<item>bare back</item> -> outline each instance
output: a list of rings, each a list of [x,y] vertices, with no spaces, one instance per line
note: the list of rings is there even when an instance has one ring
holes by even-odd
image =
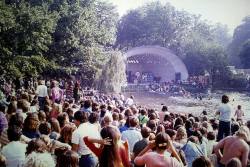
[[[224,139],[223,156],[220,162],[224,164],[225,164],[232,158],[236,157],[240,159],[242,163],[243,165],[244,163],[244,155],[248,155],[249,149],[247,144],[244,140],[239,138],[240,137],[232,136],[231,136]]]

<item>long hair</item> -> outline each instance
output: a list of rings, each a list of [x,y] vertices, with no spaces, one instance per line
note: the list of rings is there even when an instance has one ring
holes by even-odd
[[[65,149],[64,151],[61,155],[57,156],[57,167],[79,167],[79,161],[78,154],[76,152],[69,150],[66,151]]]
[[[24,125],[23,130],[29,132],[36,132],[38,130],[39,122],[38,115],[35,113],[30,113],[30,115],[29,113],[24,121]]]
[[[179,140],[187,138],[187,135],[186,130],[182,125],[181,127],[177,129],[176,138],[176,140]]]
[[[61,140],[61,142],[70,144],[71,142],[71,140],[73,132],[75,129],[73,126],[67,124],[67,125],[64,126],[61,131],[61,135],[59,139],[60,142]]]
[[[104,145],[102,153],[99,159],[100,165],[100,167],[114,167],[121,166],[118,164],[121,164],[121,158],[119,154],[119,147],[118,143],[120,139],[120,133],[116,128],[111,126],[106,126],[108,127],[104,127],[101,131],[101,136],[103,139],[108,138],[112,140],[111,143],[111,145]]]

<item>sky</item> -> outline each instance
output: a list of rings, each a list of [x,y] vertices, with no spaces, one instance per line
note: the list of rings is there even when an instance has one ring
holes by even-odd
[[[234,29],[239,25],[240,25],[242,20],[245,16],[250,15],[250,0],[160,0],[163,4],[167,2],[168,2],[173,5],[176,9],[188,11],[189,13],[196,14],[200,14],[204,20],[208,20],[211,24],[219,23],[226,24],[228,27],[231,34],[232,34]],[[121,16],[131,9],[134,9],[148,2],[157,1],[155,0],[105,0],[103,1],[108,1],[112,3],[117,6],[118,11],[120,15]]]

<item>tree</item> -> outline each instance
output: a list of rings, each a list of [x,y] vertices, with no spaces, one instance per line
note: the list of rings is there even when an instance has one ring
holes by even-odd
[[[249,69],[250,67],[250,39],[244,43],[241,48],[241,50],[239,56],[241,60],[241,62],[244,68],[245,68]]]
[[[1,17],[0,20],[1,24],[0,43],[1,66],[0,69],[5,77],[13,78],[20,77],[26,75],[31,76],[35,76],[43,72],[51,63],[46,59],[42,56],[48,51],[49,46],[52,41],[51,35],[54,31],[55,26],[56,14],[48,11],[48,8],[46,4],[39,6],[32,7],[30,4],[22,1],[8,2],[9,4],[2,2],[0,4],[1,11],[0,12]]]
[[[174,50],[178,48],[181,40],[185,37],[190,30],[191,30],[189,26],[191,22],[191,15],[186,12],[182,11],[176,11],[174,7],[167,3],[163,6],[158,0],[157,2],[153,2],[146,5],[137,9],[130,11],[127,15],[123,16],[120,22],[118,27],[117,40],[117,46],[120,48],[127,48],[144,45],[158,45],[169,48]]]
[[[225,49],[227,49],[227,48],[232,41],[232,37],[229,34],[229,30],[227,26],[228,25],[223,25],[219,23],[218,23],[212,27],[212,33],[214,37],[215,41],[216,42],[220,45]]]
[[[6,0],[0,2],[0,47],[1,65],[0,70],[3,71],[5,77],[11,77],[13,78],[25,76],[29,76],[57,74],[61,72],[70,74],[75,73],[79,74],[86,86],[92,86],[101,74],[103,69],[102,68],[109,59],[109,53],[116,39],[116,27],[118,20],[118,14],[115,7],[108,3],[96,0]],[[51,71],[47,72],[49,68]]]
[[[250,39],[250,16],[248,16],[244,18],[242,22],[234,31],[232,42],[229,46],[230,54],[230,61],[232,64],[237,66],[240,67],[243,65],[240,63],[244,61],[240,60],[241,57],[239,56],[241,49],[241,48],[244,44],[245,43]]]
[[[125,67],[126,69],[125,61],[122,56],[120,52],[116,51],[111,51],[113,52],[110,52],[109,60],[105,66],[99,81],[98,84],[99,89],[105,92],[117,92],[115,93],[121,92],[121,87],[125,84],[126,80]]]
[[[228,36],[225,26],[218,24],[215,26],[207,24],[205,21],[201,20],[201,16],[193,15],[183,11],[178,11],[168,3],[162,5],[159,1],[148,4],[133,10],[132,10],[121,19],[118,26],[117,40],[116,45],[119,48],[126,51],[128,48],[145,45],[157,45],[165,47],[172,50],[173,52],[183,60],[187,67],[190,75],[197,75],[204,74],[204,72],[213,69],[216,64],[224,64],[224,69],[226,66],[226,53],[224,47],[226,45],[225,41]],[[215,56],[221,56],[215,61],[222,61],[220,62],[214,62],[210,63],[210,61],[215,60],[214,56],[211,54],[217,49]]]
[[[116,32],[116,26],[118,19],[118,15],[116,11],[112,5],[108,3],[104,2],[94,1],[86,1],[79,1],[71,2],[65,1],[61,4],[58,12],[61,17],[59,18],[56,29],[55,33],[53,34],[54,40],[50,48],[48,56],[62,66],[71,68],[75,66],[79,67],[81,74],[82,78],[87,85],[93,85],[94,81],[98,79],[100,71],[102,67],[107,60],[106,51],[108,47],[112,46],[115,40]]]

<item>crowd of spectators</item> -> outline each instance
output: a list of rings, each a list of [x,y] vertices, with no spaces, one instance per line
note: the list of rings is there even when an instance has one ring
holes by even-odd
[[[152,109],[136,105],[134,97],[126,97],[122,94],[110,95],[90,91],[86,94],[82,89],[80,84],[71,82],[65,86],[60,85],[57,81],[53,80],[49,86],[45,85],[45,81],[40,80],[37,86],[26,89],[15,90],[11,93],[3,91],[0,106],[0,142],[1,146],[0,163],[0,167],[56,167],[128,167],[132,166],[137,167],[180,167],[184,166],[191,167],[235,167],[248,166],[249,157],[250,132],[249,134],[250,122],[243,120],[244,111],[239,106],[235,113],[236,119],[230,104],[229,97],[225,95],[222,96],[221,105],[215,113],[215,117],[209,118],[206,112],[202,112],[201,115],[193,115],[189,113],[184,114],[169,112],[168,107],[163,105],[161,111],[157,111]]]

